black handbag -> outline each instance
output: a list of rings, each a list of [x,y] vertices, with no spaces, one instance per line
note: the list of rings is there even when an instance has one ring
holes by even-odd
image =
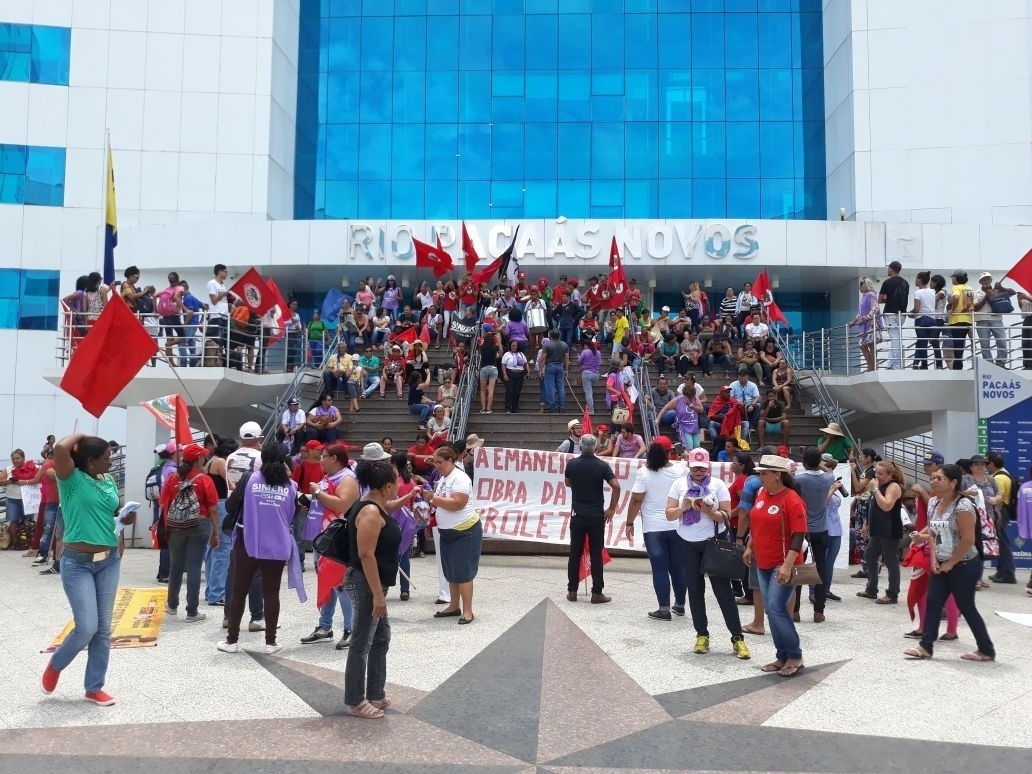
[[[747,577],[747,568],[743,561],[745,549],[732,538],[730,527],[727,531],[728,538],[720,538],[718,531],[718,523],[714,521],[714,536],[707,541],[703,557],[703,572],[712,577],[733,580],[740,580]]]
[[[223,518],[220,528],[223,533],[227,535],[232,534],[242,514],[244,493],[252,471],[246,471],[241,477],[236,486],[227,499],[226,504],[226,509],[227,515]]]

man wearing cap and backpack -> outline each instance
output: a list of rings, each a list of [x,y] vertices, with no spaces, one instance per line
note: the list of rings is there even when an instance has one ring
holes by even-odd
[[[557,447],[556,451],[569,454],[576,454],[579,450],[579,444],[583,433],[580,419],[569,420],[567,425],[568,429],[568,437]]]
[[[1016,579],[1013,550],[1007,529],[1009,522],[1017,520],[1017,497],[1021,482],[1006,469],[1003,455],[997,451],[990,451],[985,455],[987,462],[987,470],[995,481],[1001,502],[997,508],[998,518],[996,528],[999,547],[999,554],[996,573],[988,577],[993,583],[1016,584]]]
[[[242,424],[239,429],[240,447],[226,458],[226,477],[227,487],[230,494],[254,471],[261,468],[262,429],[257,422],[249,421]],[[248,596],[250,615],[248,630],[252,632],[264,631],[264,601],[261,585],[261,572],[259,568],[252,580]],[[233,573],[233,556],[231,552],[224,598],[228,600],[232,595]],[[228,616],[223,618],[223,628],[229,628]],[[223,538],[228,540],[228,535],[223,530]]]
[[[902,369],[901,320],[901,315],[906,313],[909,296],[909,283],[899,275],[902,268],[901,262],[893,260],[887,267],[888,278],[883,282],[879,292],[878,302],[884,304],[883,313],[883,319],[890,346],[888,369]]]

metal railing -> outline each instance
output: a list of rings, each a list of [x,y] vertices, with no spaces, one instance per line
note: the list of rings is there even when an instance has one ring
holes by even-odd
[[[456,398],[452,409],[450,426],[447,438],[449,442],[466,438],[469,415],[472,408],[479,379],[479,373],[481,358],[480,347],[476,345],[482,334],[482,322],[478,322],[469,347],[468,356],[457,384]]]
[[[853,325],[844,325],[813,332],[803,332],[784,348],[796,370],[809,370],[829,375],[851,375],[880,370],[917,369],[961,370],[973,368],[973,358],[982,357],[1007,370],[1032,370],[1032,319],[1015,314],[1000,315],[978,312],[969,314],[974,318],[974,326],[951,326],[942,323],[928,328],[914,326],[915,316],[903,313],[880,316],[881,324],[868,333]],[[861,348],[873,345],[869,362]]]
[[[234,330],[231,319],[200,311],[195,314],[196,320],[188,325],[162,326],[157,314],[138,314],[141,324],[158,344],[166,359],[172,361],[177,368],[206,367],[228,367],[260,373],[289,372],[303,367],[311,358],[310,345],[304,325],[300,332],[287,329],[274,341],[271,329],[259,327],[253,333]],[[76,347],[88,334],[97,316],[74,311],[62,302],[55,357],[62,366],[66,365]],[[167,368],[165,359],[153,358],[144,368]]]
[[[882,457],[893,462],[903,471],[908,485],[916,482],[927,485],[927,477],[924,471],[923,463],[926,453],[933,449],[933,440],[930,432],[909,437],[894,440],[883,444]]]

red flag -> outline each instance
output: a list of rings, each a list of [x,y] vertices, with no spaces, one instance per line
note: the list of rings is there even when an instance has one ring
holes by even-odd
[[[392,334],[387,338],[393,342],[406,342],[410,344],[414,343],[418,337],[415,327],[411,327],[400,333],[396,334]]]
[[[420,330],[419,337],[418,335],[419,340],[423,342],[424,346],[429,346],[431,339],[430,332],[427,324],[424,322]]]
[[[243,299],[245,303],[253,313],[262,316],[273,306],[276,300],[266,281],[253,266],[239,278],[230,289],[231,293]]]
[[[587,579],[591,573],[591,562],[589,550],[589,542],[586,535],[583,547],[580,561],[579,578],[581,582]],[[611,563],[612,559],[605,547],[603,547],[601,552],[603,565]]]
[[[440,278],[449,272],[454,270],[453,258],[444,250],[438,235],[436,248],[413,237],[412,241],[416,252],[416,268],[430,268],[436,278]]]
[[[628,284],[618,249],[616,240],[614,235],[611,243],[610,270],[606,278],[602,294],[602,300],[598,308],[607,309],[614,309],[623,306],[626,302],[628,294]]]
[[[764,308],[766,309],[769,320],[773,322],[779,321],[789,326],[788,320],[778,306],[773,300],[771,285],[766,269],[762,269],[752,286],[752,295],[759,299]],[[769,292],[771,301],[764,302]]]
[[[503,253],[485,268],[472,273],[471,280],[475,287],[481,284],[490,282],[491,278],[497,274],[507,256]]]
[[[193,440],[193,435],[189,423],[189,414],[187,405],[181,396],[177,394],[175,396],[175,430],[176,442],[181,446],[190,444]]]
[[[1004,279],[1010,278],[1028,292],[1032,292],[1032,248],[1004,275]]]
[[[60,387],[78,400],[86,411],[98,418],[140,370],[158,351],[158,345],[119,296],[110,300],[86,336],[78,345],[61,380]]]
[[[266,281],[269,295],[272,299],[272,304],[264,316],[263,325],[273,330],[269,338],[268,344],[274,343],[285,336],[285,323],[290,317],[289,305],[283,296],[274,280],[270,278]]]
[[[593,431],[591,419],[591,416],[586,406],[582,418],[582,433],[586,435],[592,435]]]
[[[463,221],[462,228],[462,249],[466,270],[467,272],[472,273],[479,260],[479,257],[467,231],[466,225]]]

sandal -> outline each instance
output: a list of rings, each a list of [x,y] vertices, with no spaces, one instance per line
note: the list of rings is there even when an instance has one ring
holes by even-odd
[[[915,630],[908,632],[903,635],[905,638],[914,639],[920,639],[923,635],[923,631],[915,629]]]
[[[364,700],[359,704],[348,708],[346,714],[352,716],[368,719],[380,719],[384,718],[384,714],[383,710],[368,701]]]
[[[963,660],[979,662],[990,662],[995,661],[995,657],[984,654],[979,651],[974,651],[974,652],[963,654],[960,658]]]
[[[450,611],[446,610],[436,611],[433,617],[436,618],[459,617],[461,614],[461,610],[457,608]]]
[[[784,678],[793,677],[805,669],[805,664],[799,664],[797,665],[785,666],[777,673]]]
[[[368,703],[377,709],[384,710],[391,706],[392,703],[390,697],[386,697],[381,700],[368,700]]]
[[[784,668],[784,664],[775,661],[760,667],[760,671],[766,673],[771,673],[780,672]]]
[[[928,652],[919,646],[919,647],[907,649],[903,651],[904,655],[911,660],[925,660],[933,658],[932,654]]]
[[[956,633],[950,634],[951,633],[946,633],[939,637],[939,641],[953,641],[958,640],[958,636]]]
[[[762,630],[757,630],[748,625],[742,627],[742,632],[757,636],[764,636],[766,631]]]
[[[457,622],[460,625],[464,625],[472,623],[474,619],[473,615],[467,618],[461,616]]]
[[[877,594],[871,594],[865,591],[861,591],[856,593],[857,598],[858,597],[870,599],[877,599]]]

